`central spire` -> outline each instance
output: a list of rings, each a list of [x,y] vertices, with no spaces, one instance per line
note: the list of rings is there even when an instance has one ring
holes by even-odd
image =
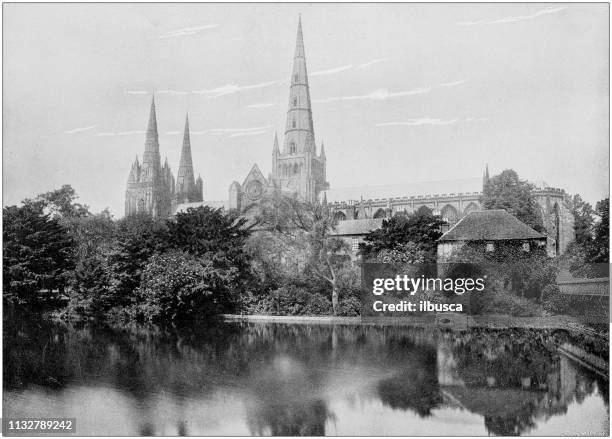
[[[309,88],[304,46],[302,28],[301,15],[298,22],[295,52],[293,62],[293,66],[290,89],[289,102],[283,149],[283,154],[301,154],[315,151],[315,144]]]

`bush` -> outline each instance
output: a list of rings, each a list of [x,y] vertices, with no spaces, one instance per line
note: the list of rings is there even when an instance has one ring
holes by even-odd
[[[338,316],[343,316],[350,317],[359,316],[361,313],[362,303],[359,297],[352,296],[346,297],[341,297],[339,301],[339,305]]]
[[[250,313],[258,313],[280,315],[326,315],[330,313],[331,307],[331,300],[316,292],[312,292],[303,287],[293,285],[289,285],[271,291],[267,294],[263,295],[246,311]]]
[[[184,252],[175,250],[152,256],[143,272],[141,284],[136,291],[138,303],[132,307],[129,314],[138,319],[152,322],[161,321],[191,320],[223,312],[231,306],[234,283],[238,275],[236,269],[225,270],[214,267],[212,261],[194,256]]]
[[[542,308],[531,300],[513,295],[512,293],[496,290],[492,290],[486,292],[473,294],[472,297],[478,297],[476,304],[474,300],[470,303],[477,306],[472,306],[472,312],[476,314],[506,314],[517,317],[538,317],[542,316]]]

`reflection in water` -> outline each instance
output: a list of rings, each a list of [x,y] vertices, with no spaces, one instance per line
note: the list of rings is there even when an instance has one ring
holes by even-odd
[[[188,330],[167,330],[138,327],[111,328],[93,325],[68,325],[43,321],[8,320],[4,322],[4,416],[77,416],[78,434],[183,435],[242,435],[453,434],[562,434],[570,424],[576,434],[608,434],[608,380],[585,370],[557,352],[557,347],[565,335],[533,330],[478,330],[456,333],[394,327],[255,324],[224,324]],[[580,414],[588,408],[590,416]]]

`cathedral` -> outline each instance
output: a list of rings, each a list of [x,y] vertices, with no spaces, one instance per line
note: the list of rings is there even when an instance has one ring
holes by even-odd
[[[282,149],[280,148],[277,135],[275,135],[272,153],[272,171],[267,180],[255,163],[241,185],[238,181],[232,182],[229,192],[229,208],[244,211],[258,203],[266,192],[277,190],[295,193],[305,201],[314,202],[318,200],[321,192],[329,188],[326,178],[326,159],[323,142],[317,152],[311,106],[310,94],[301,21],[301,17],[298,23],[296,46],[293,61],[287,116]]]
[[[451,227],[470,212],[483,209],[480,202],[483,187],[489,177],[487,168],[481,182],[476,179],[469,185],[462,185],[455,182],[430,182],[408,186],[371,188],[360,187],[348,193],[340,189],[330,189],[326,173],[326,158],[324,144],[316,145],[301,18],[298,24],[285,128],[281,145],[276,134],[272,146],[271,173],[266,177],[255,163],[242,182],[233,181],[229,188],[229,199],[224,202],[203,202],[202,178],[194,179],[188,120],[186,122],[177,180],[175,181],[167,162],[161,167],[154,101],[152,101],[142,164],[136,159],[132,166],[127,185],[125,210],[127,215],[137,212],[147,212],[156,217],[169,217],[178,211],[204,204],[238,211],[248,215],[250,209],[257,206],[266,194],[277,191],[293,194],[308,202],[325,202],[338,220],[337,234],[347,240],[354,250],[366,234],[380,226],[383,219],[399,214],[410,214],[425,206],[442,217]],[[547,247],[550,255],[562,254],[574,238],[573,217],[565,191],[540,183],[534,192],[548,236]]]
[[[183,141],[177,178],[175,179],[166,159],[162,168],[159,146],[156,111],[154,97],[151,106],[145,142],[145,148],[141,165],[137,155],[132,165],[127,184],[125,204],[125,212],[126,216],[136,213],[147,213],[156,218],[166,218],[171,216],[182,203],[203,202],[203,182],[200,176],[195,180],[192,160],[188,117],[186,117]]]

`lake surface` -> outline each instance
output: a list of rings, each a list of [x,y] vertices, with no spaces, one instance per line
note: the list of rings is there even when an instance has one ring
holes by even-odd
[[[608,378],[588,371],[556,351],[563,334],[533,330],[475,330],[455,333],[393,327],[298,325],[255,323],[228,323],[185,331],[138,327],[112,328],[87,324],[78,326],[47,322],[4,321],[4,417],[77,417],[77,435],[506,435],[607,435],[609,430]]]

